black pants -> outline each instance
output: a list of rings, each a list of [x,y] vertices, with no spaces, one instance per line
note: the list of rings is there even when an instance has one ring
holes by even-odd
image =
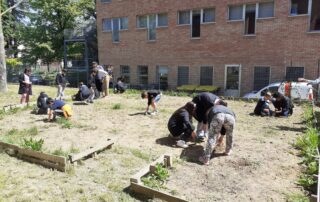
[[[177,127],[179,126],[173,127],[168,126],[168,128],[170,132],[173,137],[180,138],[182,140],[186,141],[191,137],[193,130],[194,132],[194,126],[192,129],[188,129],[184,124],[182,127]]]

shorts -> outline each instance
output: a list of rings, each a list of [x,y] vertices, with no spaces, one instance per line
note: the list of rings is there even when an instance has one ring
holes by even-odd
[[[67,104],[66,104],[61,108],[65,117],[66,118],[71,117],[73,113],[72,112],[71,106]]]

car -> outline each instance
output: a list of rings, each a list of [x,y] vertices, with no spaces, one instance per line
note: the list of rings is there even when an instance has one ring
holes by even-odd
[[[259,98],[264,95],[267,91],[271,92],[272,94],[275,92],[279,92],[292,98],[292,99],[307,100],[313,99],[313,90],[312,86],[305,82],[277,82],[269,85],[263,88],[258,91],[254,91],[246,94],[242,97],[244,98],[251,99],[255,99]]]
[[[30,82],[31,80],[32,84],[37,85],[43,85],[44,83],[44,79],[42,78],[43,77],[37,74],[32,75],[30,77]]]

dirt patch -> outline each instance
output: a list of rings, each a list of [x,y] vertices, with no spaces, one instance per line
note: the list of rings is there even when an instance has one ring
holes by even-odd
[[[137,94],[126,94],[122,95],[112,95],[105,99],[101,99],[90,105],[73,105],[74,113],[70,129],[63,128],[61,124],[44,122],[45,116],[33,115],[28,110],[15,115],[5,117],[1,122],[0,135],[13,128],[21,130],[36,126],[40,132],[35,138],[44,138],[44,146],[47,151],[62,150],[69,153],[72,149],[81,151],[109,138],[116,142],[113,149],[104,151],[95,159],[88,159],[75,168],[69,168],[67,174],[53,171],[0,154],[0,195],[3,199],[15,201],[133,201],[137,200],[126,192],[130,177],[154,159],[164,153],[171,153],[176,157],[174,161],[175,169],[171,171],[171,175],[167,186],[172,193],[192,201],[286,201],[288,195],[295,193],[302,193],[301,189],[295,185],[300,168],[298,164],[300,160],[291,145],[304,126],[300,124],[303,111],[300,107],[296,107],[293,117],[287,118],[266,118],[250,116],[255,104],[243,102],[230,101],[229,105],[237,115],[237,123],[235,131],[235,145],[233,155],[225,157],[221,155],[225,147],[217,148],[209,166],[200,165],[197,159],[202,152],[204,144],[195,144],[186,149],[175,148],[174,141],[167,137],[169,133],[166,127],[170,115],[178,108],[191,99],[187,97],[174,97],[164,96],[159,104],[160,113],[155,116],[142,116],[147,100],[141,100]]]

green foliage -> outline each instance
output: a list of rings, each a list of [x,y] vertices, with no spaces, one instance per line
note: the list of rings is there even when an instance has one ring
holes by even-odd
[[[122,108],[122,105],[119,103],[115,104],[112,106],[113,111],[114,110],[118,110]]]
[[[158,190],[162,189],[166,189],[166,187],[164,185],[169,176],[169,172],[168,172],[167,168],[165,168],[162,164],[158,163],[156,165],[156,169],[154,173],[151,173],[146,176],[141,178],[141,179],[144,184],[145,185],[149,187],[154,188]]]
[[[7,58],[6,60],[6,64],[14,68],[17,66],[22,65],[22,61],[21,63],[20,59],[16,58]]]
[[[30,127],[32,128],[22,130],[14,129],[12,129],[6,132],[4,135],[0,136],[0,140],[7,143],[11,144],[15,144],[20,145],[18,144],[23,144],[22,140],[26,137],[34,136],[38,135],[39,131],[38,131],[37,127]]]
[[[54,155],[68,157],[68,155],[69,153],[65,151],[60,147],[60,148],[55,150],[52,152],[50,152]]]
[[[309,202],[309,198],[303,195],[299,194],[291,194],[293,195],[288,195],[287,198],[287,202]]]
[[[73,126],[73,125],[70,120],[63,118],[57,118],[56,121],[56,123],[60,124],[62,127],[63,128],[71,129]]]
[[[319,141],[318,133],[319,133],[318,129],[313,127],[313,119],[314,119],[311,106],[307,106],[309,107],[305,109],[304,118],[305,122],[306,120],[307,129],[304,134],[298,136],[294,145],[299,151],[299,152],[303,159],[303,162],[302,162],[305,166],[303,173],[300,177],[298,181],[298,185],[299,184],[312,193],[316,192],[316,191],[315,187],[317,183],[314,179],[313,176],[318,173],[318,161],[317,157],[318,153]]]
[[[23,138],[25,139],[23,139],[24,141],[22,147],[23,145],[23,147],[31,149],[35,151],[41,151],[42,149],[42,148],[44,141],[43,139],[38,140],[34,140],[32,137],[28,139]]]

